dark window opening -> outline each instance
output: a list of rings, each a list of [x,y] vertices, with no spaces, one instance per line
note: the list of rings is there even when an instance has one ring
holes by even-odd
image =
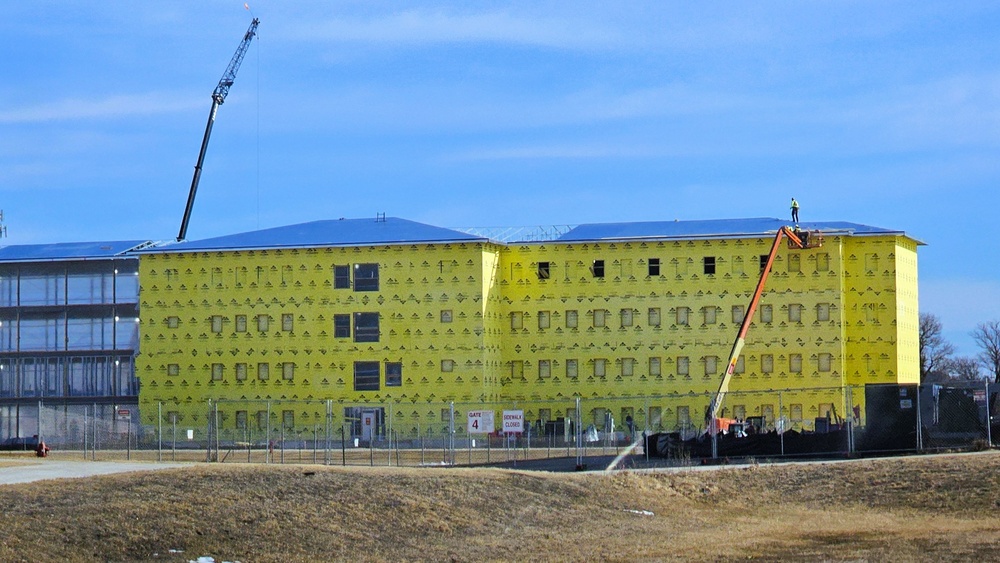
[[[348,289],[351,287],[350,270],[350,265],[334,265],[334,289]]]
[[[354,342],[379,342],[379,313],[354,313]]]
[[[350,315],[344,314],[334,315],[334,338],[347,338],[351,336],[350,325]]]
[[[354,363],[354,391],[376,391],[380,389],[379,380],[380,363],[376,361],[359,361]]]
[[[387,387],[392,386],[402,386],[402,362],[387,362],[385,366],[385,384]]]
[[[656,258],[650,258],[648,264],[648,276],[660,276],[660,259]]]
[[[716,272],[716,261],[715,257],[703,257],[703,268],[704,274],[709,275],[714,275]]]
[[[603,278],[605,274],[605,260],[594,260],[591,269],[594,278]]]
[[[550,279],[550,262],[539,262],[537,266],[537,275],[539,279]]]
[[[768,259],[768,255],[759,255],[759,269],[762,273],[763,272],[767,265]]]
[[[354,291],[379,291],[379,264],[354,264]]]

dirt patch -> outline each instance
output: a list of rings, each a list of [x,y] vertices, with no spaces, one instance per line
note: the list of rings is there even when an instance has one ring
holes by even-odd
[[[1000,526],[994,514],[1000,503],[1000,453],[963,456],[877,460],[831,465],[767,466],[680,473],[556,474],[462,469],[341,468],[320,466],[202,465],[182,469],[10,486],[0,489],[0,560],[131,561],[188,561],[204,555],[239,561],[417,560],[614,560],[659,559],[710,560],[987,560],[1000,545]]]

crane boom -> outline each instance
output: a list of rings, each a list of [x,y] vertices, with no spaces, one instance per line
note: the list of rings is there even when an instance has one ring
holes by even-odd
[[[194,202],[207,149],[219,105],[223,104],[231,86],[233,85],[235,78],[259,24],[259,18],[254,18],[232,58],[226,70],[212,94],[212,104],[194,173],[177,241],[185,240],[188,225],[193,208]]]
[[[786,226],[782,226],[776,234],[773,243],[762,270],[759,280],[741,324],[738,334],[733,346],[718,390],[711,402],[706,412],[706,422],[713,424],[712,431],[715,431],[714,424],[721,408],[722,403],[728,391],[736,365],[745,343],[745,338],[762,295],[770,270],[778,251],[782,238],[788,237],[790,247],[801,249],[811,247],[822,242],[820,237],[807,237],[812,239],[813,245],[808,244],[800,232],[794,231]]]

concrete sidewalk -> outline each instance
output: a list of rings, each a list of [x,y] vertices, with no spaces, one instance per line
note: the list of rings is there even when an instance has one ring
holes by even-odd
[[[161,462],[123,462],[87,461],[83,460],[75,461],[61,460],[50,458],[18,459],[0,459],[0,485],[6,485],[54,479],[82,478],[100,475],[140,471],[149,471],[183,467],[189,467],[193,463]]]

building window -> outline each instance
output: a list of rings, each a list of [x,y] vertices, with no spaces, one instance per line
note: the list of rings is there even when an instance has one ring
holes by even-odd
[[[594,373],[594,377],[605,377],[606,373],[606,359],[593,359]]]
[[[539,311],[537,319],[538,327],[540,329],[546,329],[550,327],[550,311]]]
[[[686,406],[679,406],[677,409],[677,423],[679,427],[684,428],[688,428],[691,424],[690,411],[690,407]]]
[[[574,379],[578,377],[578,360],[574,359],[568,359],[565,361],[566,377],[569,378]]]
[[[551,375],[551,360],[539,360],[538,365],[538,374],[539,378],[549,378]]]
[[[591,267],[591,271],[594,278],[604,278],[605,274],[605,260],[594,260]]]
[[[746,406],[741,404],[742,405],[733,405],[733,418],[737,420],[746,420]]]
[[[524,378],[524,362],[521,360],[512,360],[511,363],[511,374],[512,378],[519,379]]]
[[[385,383],[386,387],[397,387],[402,385],[402,362],[386,362],[385,367]]]
[[[179,324],[179,317],[175,316],[167,317],[166,322],[168,328],[178,328]]]
[[[287,314],[282,314],[282,330],[286,332],[292,332],[294,327],[294,318],[293,314],[289,314],[285,313]]]
[[[269,319],[268,315],[257,315],[257,330],[260,332],[266,332],[269,327]]]
[[[788,307],[788,318],[789,322],[794,322],[796,323],[801,322],[802,305],[798,304],[790,304]]]
[[[661,375],[661,361],[659,357],[650,357],[649,360],[649,375],[653,376],[657,376]]]
[[[689,315],[690,309],[687,307],[678,307],[676,310],[676,324],[680,326],[689,326]]]
[[[817,305],[817,321],[830,321],[830,303],[821,303]]]
[[[714,375],[718,374],[718,367],[717,369],[718,358],[715,356],[706,356],[704,359],[705,370],[704,375]]]
[[[789,407],[789,416],[792,421],[802,421],[802,404],[791,404]]]
[[[703,258],[703,271],[705,275],[714,275],[716,272],[716,258],[713,256],[707,256]]]
[[[351,287],[350,266],[348,265],[334,265],[334,289],[348,289]]]
[[[821,418],[825,418],[829,419],[833,416],[835,412],[832,403],[822,403],[818,405],[818,416]]]
[[[247,411],[243,410],[236,411],[235,423],[237,430],[246,430],[248,418],[247,417]]]
[[[651,277],[660,276],[660,258],[650,258],[648,261],[648,275]]]
[[[212,373],[212,381],[221,381],[223,378],[223,364],[219,363],[213,363],[211,367]]]
[[[682,375],[685,376],[689,375],[689,358],[684,356],[677,357],[676,368],[678,375]]]
[[[620,313],[621,325],[623,327],[629,327],[633,326],[633,309],[621,309]]]
[[[761,357],[761,373],[772,373],[774,369],[773,354],[763,354]]]
[[[787,264],[787,272],[791,273],[801,272],[801,262],[799,254],[792,254],[788,257]]]
[[[606,310],[601,309],[597,309],[593,311],[593,327],[598,328],[606,326]]]
[[[450,359],[442,359],[441,362],[441,372],[454,372],[454,360]]]
[[[269,363],[257,363],[257,371],[258,379],[264,381],[269,379]]]
[[[537,277],[540,279],[550,279],[550,262],[537,262]]]
[[[745,371],[745,365],[744,356],[740,355],[737,359],[734,371],[735,374],[743,374]]]
[[[235,323],[237,332],[246,332],[247,328],[247,315],[236,315]]]
[[[828,353],[820,353],[818,357],[818,371],[823,372],[831,372],[832,355]]]
[[[801,354],[790,354],[789,359],[789,371],[792,373],[802,373],[802,358]]]
[[[376,361],[356,361],[354,364],[354,391],[376,391],[380,389],[379,380],[379,375],[380,364]]]
[[[742,323],[745,317],[745,306],[741,305],[733,305],[732,308],[732,322],[736,324]]]
[[[578,328],[578,312],[575,310],[567,310],[566,313],[565,322],[567,328]]]
[[[656,307],[648,309],[648,322],[649,326],[656,327],[661,326],[661,308]]]
[[[773,319],[773,306],[769,304],[764,304],[766,305],[761,305],[760,311],[761,317],[761,322],[766,324],[770,324]]]
[[[236,375],[236,381],[245,381],[247,377],[247,363],[237,363],[235,367]]]
[[[768,255],[759,255],[759,271],[762,273],[767,266],[768,261],[769,257]]]
[[[223,317],[220,315],[213,315],[211,318],[211,331],[217,334],[222,332],[223,328]]]
[[[376,263],[368,264],[354,264],[354,291],[379,291],[379,265]]]
[[[634,370],[635,360],[632,358],[623,358],[621,362],[621,376],[630,376],[634,375]]]
[[[268,410],[259,410],[257,413],[257,430],[263,430],[267,429],[269,425],[268,414]]]
[[[453,315],[452,310],[441,310],[440,315],[440,321],[443,323],[451,323],[453,320]]]
[[[294,410],[282,410],[282,422],[284,430],[294,430]]]
[[[350,315],[346,314],[334,314],[334,338],[349,338],[351,334],[350,323]]]
[[[519,330],[523,328],[523,312],[516,312],[510,312],[510,321],[512,330]]]
[[[292,362],[284,362],[282,365],[282,376],[284,380],[294,380],[294,372],[295,364]]]
[[[354,313],[354,342],[379,342],[380,331],[379,330],[379,313]]]
[[[704,324],[709,325],[716,324],[716,320],[717,308],[714,306],[707,306],[702,309]]]
[[[168,364],[167,367],[167,375],[170,376],[175,376],[179,375],[179,365],[177,364]]]
[[[830,267],[830,258],[828,253],[818,253],[816,256],[816,272],[825,272],[829,271]]]

